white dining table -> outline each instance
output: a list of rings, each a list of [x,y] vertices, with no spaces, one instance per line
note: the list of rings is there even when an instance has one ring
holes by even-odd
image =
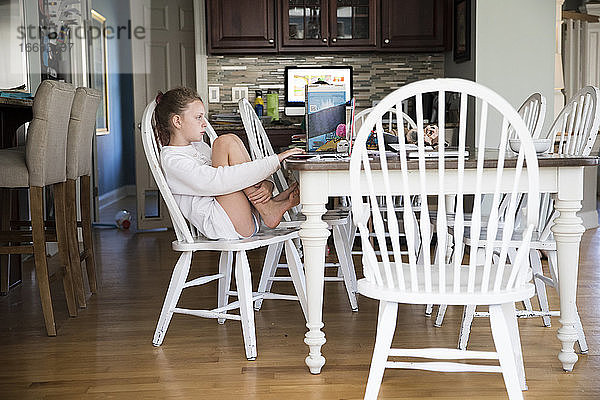
[[[310,351],[305,361],[312,374],[319,374],[326,360],[321,350],[326,341],[322,316],[325,253],[327,239],[330,233],[322,219],[329,197],[348,196],[350,192],[349,160],[312,158],[307,160],[287,160],[287,167],[299,176],[301,208],[307,220],[301,225],[300,236],[303,247],[308,303],[307,331],[304,340]],[[577,215],[583,199],[584,167],[598,165],[598,157],[562,156],[549,155],[538,157],[540,179],[539,184],[540,192],[552,193],[555,200],[554,205],[558,213],[552,228],[557,245],[560,306],[560,326],[557,336],[562,345],[558,358],[565,371],[572,371],[578,357],[574,350],[574,344],[577,339],[575,327],[577,313],[576,306],[577,278],[580,241],[585,228]],[[497,160],[493,152],[486,151],[482,193],[494,192]],[[464,194],[475,193],[476,162],[473,153],[470,160],[465,161],[464,182]],[[457,161],[449,159],[446,164],[445,194],[452,194],[458,183]],[[400,194],[400,163],[388,158],[389,175],[392,182],[399,182],[396,188]],[[432,167],[427,173],[432,175],[427,180],[427,193],[438,194],[438,171]],[[414,179],[414,184],[408,185],[418,191],[419,187],[417,164],[409,161],[409,179]],[[502,191],[508,192],[512,190],[514,170],[503,173]],[[376,156],[371,163],[376,187],[384,187],[381,180],[378,161]],[[504,168],[514,168],[517,159],[506,159]],[[525,181],[521,190],[526,191]]]

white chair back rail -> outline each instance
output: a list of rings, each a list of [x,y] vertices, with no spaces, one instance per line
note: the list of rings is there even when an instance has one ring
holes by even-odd
[[[521,289],[530,278],[527,260],[529,242],[538,217],[539,196],[537,160],[530,134],[524,121],[510,104],[496,93],[477,83],[459,79],[433,79],[412,83],[393,92],[385,98],[369,113],[357,135],[350,163],[352,210],[362,238],[364,273],[368,282],[379,287],[414,294],[422,301],[429,295],[437,295],[439,301],[447,293],[450,304],[462,304],[466,295],[496,295]],[[444,148],[440,146],[438,159],[426,160],[425,154],[422,94],[436,92],[439,98],[445,98],[446,93],[455,92],[460,98],[459,153],[458,160],[447,160],[444,155]],[[397,156],[386,155],[384,146],[382,116],[394,107],[398,115],[403,101],[415,97],[418,138],[418,159],[409,160],[404,135],[399,136],[400,151]],[[467,187],[474,197],[470,228],[470,234],[475,247],[485,247],[485,262],[478,262],[476,257],[471,257],[466,268],[462,266],[463,254],[454,255],[452,264],[445,265],[448,235],[452,235],[454,243],[462,243],[465,229],[465,194]],[[526,191],[528,204],[522,243],[515,262],[510,265],[507,258],[508,242],[514,230],[518,204]],[[501,116],[500,144],[492,180],[484,178],[484,157],[490,150],[485,149],[495,131],[489,124],[488,113]],[[375,181],[371,165],[374,156],[367,154],[366,141],[371,131],[375,131],[378,139],[379,162],[376,168],[381,168],[382,179]],[[523,144],[512,169],[503,167],[508,156],[507,145],[510,125]],[[431,236],[428,195],[437,195],[436,229],[438,243],[436,255],[430,254]],[[467,119],[469,98],[474,98],[481,111],[476,132],[467,132]],[[492,206],[486,229],[482,229],[481,197],[486,193],[492,194]],[[471,168],[466,168],[466,134],[477,135],[478,148],[471,152]],[[452,214],[454,228],[448,230],[446,194],[456,194],[456,212]],[[507,210],[501,215],[499,211],[503,198],[502,186],[507,174],[510,178],[511,185]],[[439,142],[445,141],[445,103],[438,102]],[[397,215],[392,197],[402,193],[404,202],[403,215]],[[498,233],[502,235],[505,243],[501,248],[499,257],[493,257]],[[373,247],[369,241],[368,218],[372,218],[376,238]],[[410,199],[415,194],[420,196],[421,202],[415,214]],[[379,209],[377,199],[378,194],[386,197],[386,209]],[[421,260],[414,245],[418,239],[425,250]],[[431,191],[427,182],[437,178],[437,191]],[[446,162],[457,164],[457,170],[447,171]],[[399,164],[399,170],[391,171],[387,165],[392,162]],[[367,213],[363,204],[363,194],[367,192]],[[401,230],[406,234],[406,244],[400,241]],[[456,179],[449,182],[450,171],[456,173]],[[409,164],[417,173],[409,173]],[[400,229],[398,221],[403,221],[404,229]],[[413,219],[418,218],[418,231]],[[401,256],[407,249],[409,256]],[[404,117],[397,115],[398,121]]]
[[[538,138],[544,123],[546,111],[546,99],[541,93],[535,92],[528,97],[521,105],[518,110],[519,115],[522,117],[533,138]]]
[[[396,119],[397,113],[395,106],[382,115],[382,121],[387,132],[391,132],[395,125],[398,129],[398,134],[403,134],[398,127],[402,126],[404,128],[413,129],[417,129],[417,126],[415,122],[409,115],[404,112],[401,113],[402,119]],[[355,127],[354,132],[354,137],[355,137],[363,124],[367,116],[373,109],[373,107],[362,110],[357,115],[356,113],[354,120]],[[353,123],[350,120],[349,127]],[[400,123],[395,123],[395,121],[400,121]]]
[[[600,92],[597,87],[587,86],[580,90],[571,98],[557,117],[551,127],[547,137],[552,139],[553,143],[558,142],[557,149],[552,148],[551,153],[586,156],[590,154],[600,128],[600,107],[598,107],[598,101],[600,97]]]

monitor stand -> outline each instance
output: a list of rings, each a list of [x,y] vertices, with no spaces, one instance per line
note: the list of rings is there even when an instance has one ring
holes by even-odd
[[[303,116],[305,113],[305,107],[285,107],[285,115],[288,116]]]

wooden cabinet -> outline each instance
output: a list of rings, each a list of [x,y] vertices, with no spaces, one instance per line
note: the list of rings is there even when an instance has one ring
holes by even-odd
[[[445,43],[444,37],[446,29],[445,22],[445,0],[381,0],[381,28],[380,45],[381,50],[400,51],[444,51]]]
[[[450,30],[447,16],[451,11],[451,0],[207,0],[208,49],[210,54],[321,52],[378,51],[410,52],[415,51],[443,51],[447,46],[445,40]]]
[[[277,50],[275,30],[276,21],[275,0],[207,0],[208,51],[212,54],[241,53],[259,52],[264,53],[275,53]]]
[[[280,51],[342,51],[345,47],[354,50],[373,50],[377,46],[376,35],[377,0],[280,0],[279,30],[280,34]]]

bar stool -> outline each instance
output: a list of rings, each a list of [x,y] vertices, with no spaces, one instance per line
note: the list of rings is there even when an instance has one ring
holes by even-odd
[[[56,235],[48,235],[48,241],[57,241],[63,272],[63,284],[69,313],[72,317],[77,315],[68,255],[68,243],[65,216],[65,195],[67,134],[70,112],[76,90],[72,85],[55,81],[42,81],[36,93],[33,106],[33,118],[29,126],[25,149],[16,148],[0,150],[0,187],[4,189],[9,188],[29,188],[31,223],[32,231],[10,230],[0,233],[0,243],[10,243],[0,245],[0,254],[34,254],[35,268],[47,334],[55,337],[56,331],[50,289],[46,253],[46,233],[44,225],[44,206],[43,195],[45,187],[52,185],[54,189],[54,201],[56,221]],[[2,210],[10,212],[10,207],[3,205]],[[32,243],[17,245],[11,243]]]
[[[95,261],[93,247],[91,222],[90,195],[92,163],[92,141],[95,131],[96,113],[102,97],[101,93],[97,90],[85,87],[78,87],[76,90],[70,116],[67,139],[66,180],[66,209],[70,263],[72,267],[73,283],[77,301],[80,307],[86,307],[86,302],[83,278],[83,266],[80,262],[84,261],[91,293],[97,293],[97,285]],[[77,219],[76,184],[77,179],[80,179],[79,195],[81,220]],[[83,246],[83,251],[80,253],[77,231],[78,226],[82,226]]]

